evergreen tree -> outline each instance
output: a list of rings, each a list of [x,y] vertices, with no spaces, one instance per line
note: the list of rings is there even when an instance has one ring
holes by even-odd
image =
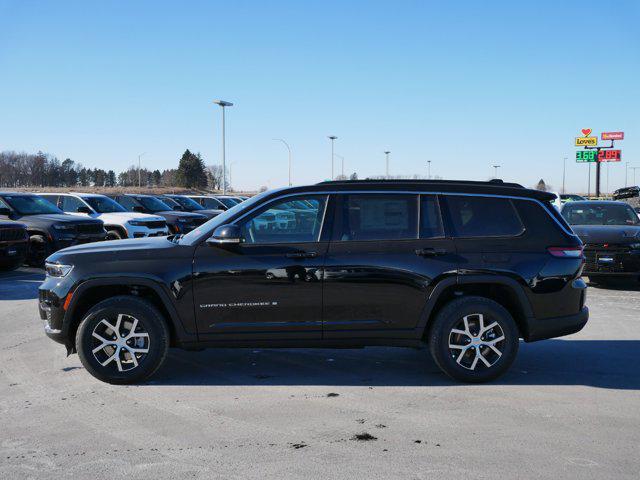
[[[194,154],[187,149],[181,157],[177,171],[177,180],[178,186],[189,188],[195,187],[200,188],[205,188],[207,185],[207,176],[205,170],[204,162],[200,154]]]

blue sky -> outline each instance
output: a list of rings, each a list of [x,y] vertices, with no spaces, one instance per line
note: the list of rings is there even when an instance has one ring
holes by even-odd
[[[337,135],[336,152],[345,157],[345,173],[357,172],[360,177],[384,174],[384,150],[391,150],[391,175],[426,175],[427,160],[432,160],[432,174],[446,178],[487,179],[493,174],[492,164],[501,164],[500,177],[530,186],[541,177],[559,189],[562,179],[562,158],[567,157],[567,190],[586,191],[587,166],[575,164],[574,137],[586,126],[597,132],[624,130],[623,160],[640,167],[640,4],[636,1],[434,2],[376,1],[269,2],[55,1],[0,0],[0,150],[44,151],[94,167],[120,170],[136,162],[141,151],[146,168],[173,168],[185,148],[201,152],[207,164],[220,162],[220,111],[210,101],[218,97],[236,103],[227,114],[227,160],[232,163],[232,184],[239,188],[277,187],[287,184],[287,150],[272,138],[285,138],[293,150],[293,183],[313,183],[330,177],[330,147],[327,135]],[[624,185],[624,164],[610,166],[610,189]]]

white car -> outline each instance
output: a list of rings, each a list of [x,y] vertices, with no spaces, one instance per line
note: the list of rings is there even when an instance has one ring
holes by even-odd
[[[39,195],[48,200],[66,213],[87,216],[101,220],[107,232],[107,240],[115,240],[127,238],[136,238],[162,236],[167,236],[169,232],[165,219],[161,216],[129,211],[107,196],[99,194],[71,193],[66,194],[52,193],[43,193]]]

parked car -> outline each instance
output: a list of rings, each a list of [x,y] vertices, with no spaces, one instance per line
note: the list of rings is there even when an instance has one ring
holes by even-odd
[[[426,343],[437,365],[454,379],[470,382],[489,381],[504,373],[515,359],[521,337],[528,342],[575,333],[587,323],[586,284],[580,277],[583,260],[581,242],[550,202],[552,195],[504,182],[422,181],[337,181],[265,192],[222,214],[184,236],[155,238],[70,248],[48,258],[46,279],[40,287],[40,313],[48,336],[66,346],[68,353],[77,352],[87,371],[105,382],[124,384],[142,381],[154,373],[166,358],[169,346],[190,349],[209,347],[359,347],[377,345],[417,347]],[[315,215],[314,222],[276,224],[274,229],[259,229],[265,216],[297,209],[296,202],[303,201]]]
[[[578,201],[568,203],[563,206],[562,215],[571,226],[573,230],[583,241],[586,261],[583,272],[591,281],[603,281],[614,276],[623,276],[640,278],[640,220],[635,210],[629,205],[623,202],[615,201]]]
[[[239,198],[235,196],[229,195],[215,195],[214,197],[220,201],[228,207],[226,208],[230,208],[242,202],[243,201]]]
[[[232,203],[231,207],[227,205],[228,204],[221,201],[221,200],[213,196],[201,195],[188,195],[187,197],[195,201],[201,206],[206,209],[213,210],[220,210],[225,211],[236,205]]]
[[[582,201],[586,200],[586,198],[582,196],[575,194],[560,194],[560,199],[562,204],[563,204],[569,201]]]
[[[173,208],[177,206],[180,210],[184,211],[197,213],[205,216],[210,219],[222,213],[225,210],[219,209],[206,209],[190,198],[184,195],[168,194],[167,194],[156,197]]]
[[[167,236],[169,232],[165,219],[161,216],[135,212],[130,212],[112,199],[105,195],[97,194],[75,193],[64,194],[52,193],[39,194],[51,202],[66,213],[91,217],[103,221],[107,233],[106,240],[118,240],[126,238],[137,238],[159,236]]]
[[[29,233],[29,251],[28,260],[31,265],[41,266],[48,255],[60,249],[75,245],[105,240],[106,234],[103,224],[100,220],[85,218],[66,214],[48,201],[37,195],[29,193],[20,193],[0,192],[0,219],[17,220],[26,225]]]
[[[3,220],[0,223],[0,270],[12,270],[25,263],[28,251],[28,242],[29,238],[26,225],[18,222]]]
[[[124,207],[127,211],[158,215],[164,218],[171,234],[185,234],[207,221],[207,217],[199,214],[175,210],[162,201],[151,195],[131,194],[122,194],[118,195],[113,195],[111,198]]]

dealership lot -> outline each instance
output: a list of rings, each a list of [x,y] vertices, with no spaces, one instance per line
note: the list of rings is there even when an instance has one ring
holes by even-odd
[[[34,268],[0,274],[0,316],[5,334],[0,339],[0,425],[3,431],[0,447],[0,478],[57,478],[74,475],[78,478],[355,478],[579,478],[637,478],[637,451],[640,444],[640,374],[637,367],[640,348],[640,290],[623,286],[610,289],[590,288],[587,296],[592,318],[585,329],[576,335],[522,346],[513,368],[496,382],[484,385],[464,385],[450,382],[433,363],[427,351],[387,348],[355,350],[283,350],[225,349],[196,352],[171,351],[169,360],[149,384],[121,388],[101,383],[84,371],[76,355],[65,358],[63,348],[44,337],[35,302],[42,273]]]

